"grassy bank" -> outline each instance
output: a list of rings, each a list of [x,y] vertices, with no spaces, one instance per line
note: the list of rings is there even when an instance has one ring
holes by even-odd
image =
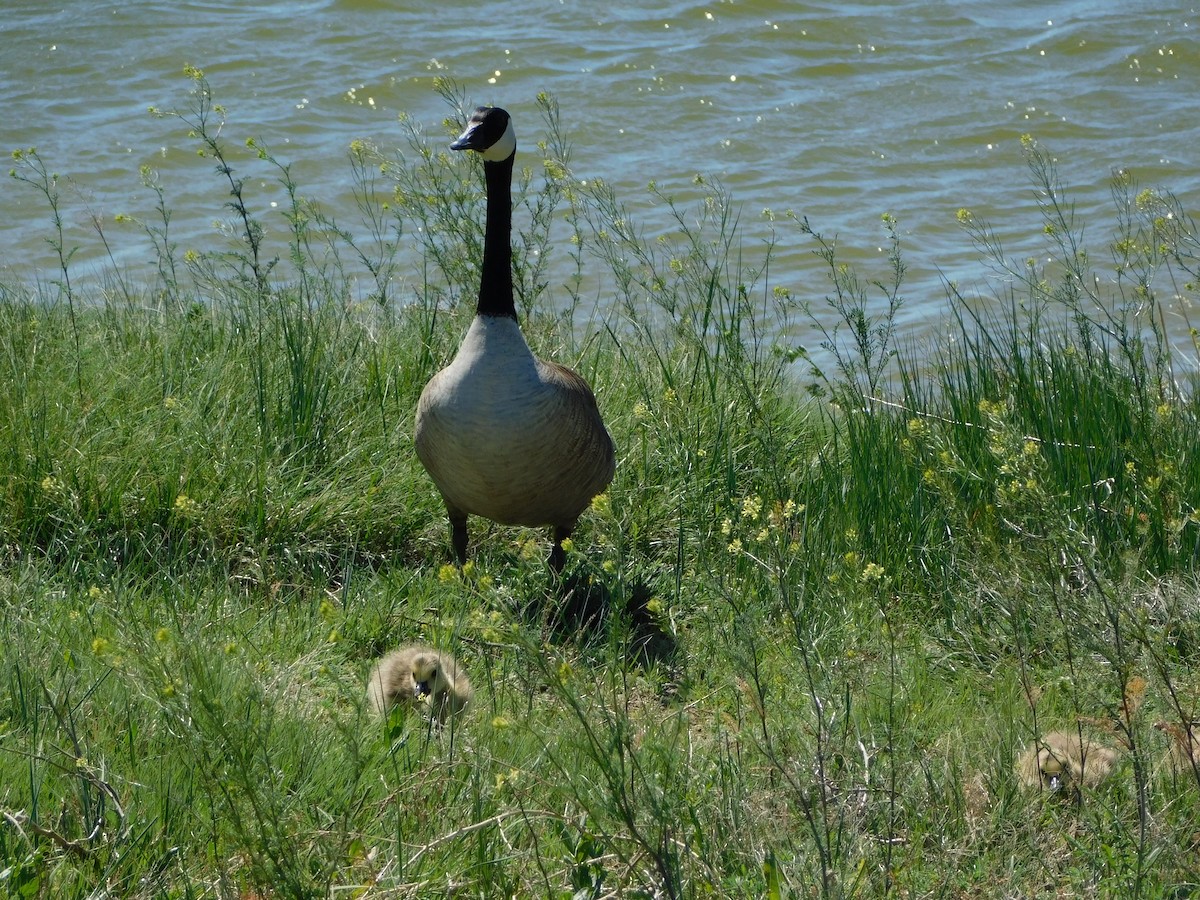
[[[620,453],[616,480],[581,523],[561,582],[545,570],[545,534],[472,522],[472,562],[452,568],[444,512],[411,447],[412,412],[424,381],[451,357],[472,313],[481,247],[481,171],[414,132],[401,156],[350,148],[362,219],[350,229],[307,200],[266,145],[227,146],[204,76],[192,71],[192,95],[176,114],[212,164],[214,192],[229,196],[228,243],[199,250],[175,245],[163,186],[156,220],[128,223],[156,249],[157,279],[80,286],[59,212],[59,182],[35,151],[16,154],[15,186],[46,197],[48,236],[63,265],[40,286],[0,286],[0,889],[15,897],[914,896],[1188,896],[1198,883],[1200,772],[1178,750],[1200,702],[1199,443],[1194,356],[1177,351],[1169,314],[1195,297],[1197,230],[1170,195],[1116,180],[1112,223],[1089,223],[1087,249],[1044,149],[1026,145],[1049,263],[1009,261],[985,223],[962,210],[963,232],[996,273],[980,299],[951,284],[945,300],[952,341],[911,351],[893,325],[904,296],[901,226],[889,216],[881,224],[891,252],[875,272],[843,265],[837,245],[801,218],[776,221],[810,240],[824,280],[795,284],[772,270],[770,245],[743,247],[735,199],[702,182],[686,204],[650,190],[677,226],[651,241],[605,184],[576,180],[552,100],[515,196],[518,293],[534,350],[571,364],[593,384]],[[475,683],[474,707],[438,734],[413,715],[379,723],[365,708],[365,673],[382,651],[417,638],[455,652]],[[1014,761],[1037,734],[1081,727],[1122,753],[1115,773],[1099,787],[1053,795],[1020,787]],[[287,230],[266,228],[243,170],[261,165],[288,188]],[[421,261],[415,278],[400,250],[416,248]]]

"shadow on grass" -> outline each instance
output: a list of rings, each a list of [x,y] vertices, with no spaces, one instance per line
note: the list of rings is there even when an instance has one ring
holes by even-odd
[[[530,605],[525,610],[527,618],[538,623],[543,633],[552,641],[576,644],[581,650],[605,648],[611,650],[614,644],[621,644],[624,656],[630,665],[645,668],[660,666],[674,667],[678,653],[678,641],[652,609],[652,601],[656,594],[652,586],[643,579],[625,581],[582,566],[566,574],[551,587],[548,605],[540,610]]]

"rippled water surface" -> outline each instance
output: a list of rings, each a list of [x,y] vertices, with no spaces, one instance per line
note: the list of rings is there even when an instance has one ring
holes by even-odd
[[[394,147],[402,142],[401,111],[437,134],[448,108],[431,88],[434,75],[453,76],[476,102],[504,105],[517,116],[519,134],[531,140],[541,132],[534,99],[543,90],[558,98],[577,176],[607,178],[626,202],[640,203],[649,181],[683,193],[697,172],[722,181],[740,204],[748,240],[767,234],[762,209],[793,210],[847,245],[872,253],[882,240],[881,213],[898,216],[909,266],[907,319],[928,325],[944,313],[939,272],[956,279],[979,278],[977,255],[954,221],[960,206],[988,216],[1003,234],[1036,233],[1038,223],[1018,138],[1028,132],[1061,158],[1061,174],[1081,214],[1102,236],[1110,226],[1109,172],[1129,168],[1140,183],[1172,189],[1194,213],[1200,200],[1200,18],[1195,7],[1075,1],[746,2],[572,3],[555,0],[483,0],[472,4],[354,0],[167,2],[163,0],[7,0],[0,16],[0,149],[36,148],[52,169],[72,179],[62,198],[69,245],[80,245],[76,266],[98,266],[104,258],[90,221],[99,218],[121,265],[146,265],[151,252],[132,227],[112,224],[116,214],[149,216],[154,198],[139,184],[139,165],[158,168],[182,245],[213,239],[213,221],[223,217],[221,188],[178,122],[149,116],[147,108],[186,105],[185,62],[204,69],[229,118],[225,134],[235,145],[260,136],[293,170],[303,193],[350,217],[347,147],[354,138]],[[49,210],[33,191],[8,179],[0,190],[0,266],[25,278],[54,272]],[[776,225],[781,254],[771,278],[815,299],[825,291],[811,243],[791,224]],[[279,186],[266,183],[251,194],[269,220]]]

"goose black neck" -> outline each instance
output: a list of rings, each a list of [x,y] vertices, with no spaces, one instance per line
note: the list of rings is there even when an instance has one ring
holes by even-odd
[[[486,222],[481,280],[477,309],[477,315],[516,318],[512,271],[511,228],[512,211],[511,202],[511,180],[515,157],[515,152],[504,161],[484,162],[486,181]]]

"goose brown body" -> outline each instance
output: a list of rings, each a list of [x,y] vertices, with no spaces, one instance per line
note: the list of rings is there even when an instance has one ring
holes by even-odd
[[[572,527],[593,497],[606,487],[615,472],[613,447],[588,384],[569,368],[533,357],[514,320],[475,318],[455,360],[428,382],[417,407],[416,451],[443,497],[451,514],[476,515],[509,525]]]
[[[487,223],[478,310],[454,360],[427,383],[418,402],[414,435],[417,454],[440,492],[448,512],[455,552],[460,562],[466,561],[468,515],[482,516],[502,524],[554,527],[550,566],[560,570],[564,557],[561,545],[591,500],[609,484],[615,472],[614,446],[601,417],[594,394],[585,380],[566,366],[534,357],[518,325],[512,291],[510,183],[515,147],[510,118],[503,110],[480,108],[454,149],[476,149],[483,155],[487,182]]]

